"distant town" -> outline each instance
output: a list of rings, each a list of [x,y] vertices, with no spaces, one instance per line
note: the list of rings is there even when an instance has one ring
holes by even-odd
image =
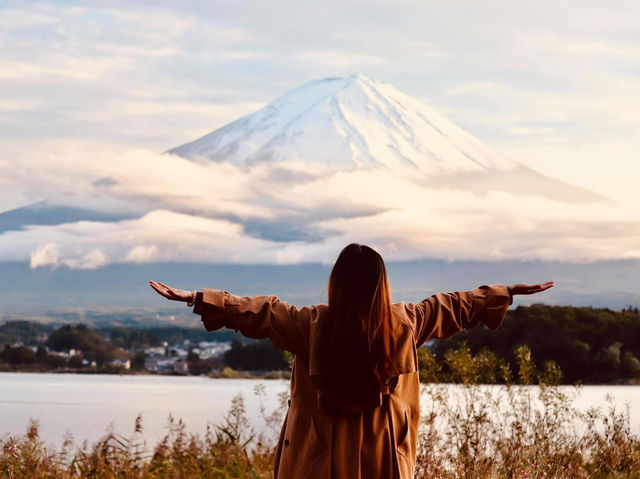
[[[245,339],[231,331],[223,331],[211,333],[198,329],[167,326],[146,329],[116,326],[92,328],[85,324],[54,326],[31,321],[13,320],[0,325],[0,370],[9,371],[104,373],[127,373],[211,375],[217,377],[280,377],[288,375],[289,363],[283,352],[277,349],[267,341],[254,341]]]

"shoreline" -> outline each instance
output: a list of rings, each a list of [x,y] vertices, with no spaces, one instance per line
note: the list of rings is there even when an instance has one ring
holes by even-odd
[[[61,370],[0,370],[0,373],[45,374],[76,375],[83,375],[92,376],[96,375],[113,376],[146,376],[169,377],[204,377],[212,379],[244,379],[267,380],[290,380],[291,372],[274,370],[270,371],[251,371],[233,370],[228,367],[220,371],[207,374],[196,375],[187,373],[175,372],[156,373],[145,371],[125,371],[119,372],[97,371]],[[631,380],[626,382],[602,383],[559,383],[559,386],[568,387],[597,386],[626,387],[640,386],[640,381]],[[425,382],[421,381],[420,384],[425,385],[437,384],[444,385],[460,385],[463,383],[447,382]],[[479,383],[479,385],[488,386],[505,386],[505,383]]]
[[[260,379],[267,380],[290,379],[291,375],[290,371],[267,370],[263,371],[248,371],[236,370],[229,368],[225,368],[222,370],[205,374],[197,375],[173,371],[169,372],[156,373],[147,371],[135,371],[125,370],[119,371],[89,370],[58,369],[46,370],[22,369],[10,369],[0,370],[0,373],[42,374],[79,375],[84,375],[91,376],[95,375],[116,376],[152,376],[169,377],[173,376],[178,377],[205,377],[213,379]]]

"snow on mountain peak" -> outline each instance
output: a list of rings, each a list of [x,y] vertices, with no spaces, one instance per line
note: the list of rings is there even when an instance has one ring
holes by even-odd
[[[494,152],[425,104],[398,91],[391,85],[371,79],[361,73],[344,78],[329,78],[312,81],[281,96],[260,110],[237,120],[201,138],[173,149],[168,152],[194,160],[228,161],[237,165],[247,166],[262,162],[297,161],[334,166],[347,169],[384,166],[389,167],[412,166],[426,173],[464,171],[470,172],[495,168],[508,169],[514,167],[514,162]]]
[[[392,85],[357,74],[342,78],[328,78],[312,81],[281,96],[259,110],[230,123],[194,141],[172,149],[167,152],[198,162],[227,162],[244,168],[260,164],[293,163],[309,167],[343,171],[385,168],[395,172],[401,169],[414,172],[419,180],[431,187],[464,189],[479,194],[492,190],[511,191],[518,194],[530,194],[568,202],[601,201],[601,197],[591,192],[542,175],[493,150],[422,102],[396,90]]]

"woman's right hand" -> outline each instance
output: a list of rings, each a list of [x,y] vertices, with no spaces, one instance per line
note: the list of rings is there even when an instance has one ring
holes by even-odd
[[[188,302],[192,301],[194,293],[190,291],[173,288],[160,282],[149,281],[150,286],[157,292],[161,295],[170,300],[177,301]]]
[[[544,291],[554,286],[554,281],[549,281],[544,283],[530,285],[530,284],[519,283],[508,287],[509,290],[512,296],[515,295],[529,295]]]

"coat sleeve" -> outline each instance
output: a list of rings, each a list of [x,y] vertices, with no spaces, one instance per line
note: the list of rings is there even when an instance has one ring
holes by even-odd
[[[481,321],[492,331],[497,329],[501,323],[512,300],[511,296],[506,286],[502,285],[483,285],[476,289],[462,292],[444,293],[438,293],[416,304],[405,304],[405,312],[413,326],[416,343],[418,347],[430,339],[447,338],[461,331],[476,327]]]
[[[276,296],[266,296],[244,297],[234,295],[224,291],[212,289],[204,289],[203,293],[198,293],[193,312],[199,314],[206,330],[211,331],[226,327],[234,330],[250,338],[257,339],[268,338],[276,347],[298,354],[304,346],[304,331],[308,329],[308,322],[304,318],[309,315],[301,314],[295,306],[282,302]]]

